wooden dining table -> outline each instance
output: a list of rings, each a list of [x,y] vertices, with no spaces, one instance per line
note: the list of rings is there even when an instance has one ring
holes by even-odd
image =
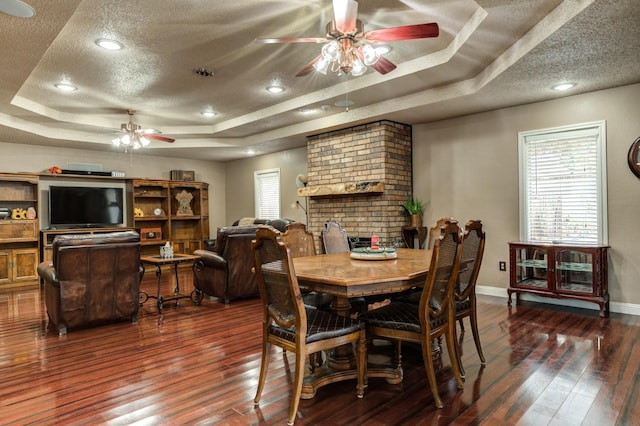
[[[293,258],[295,272],[300,286],[307,288],[313,291],[325,293],[333,296],[331,307],[337,315],[350,316],[350,298],[398,293],[415,287],[424,285],[431,261],[431,250],[417,250],[400,248],[397,253],[397,258],[386,260],[360,260],[352,259],[349,252]],[[301,398],[312,399],[319,387],[342,380],[355,379],[357,375],[352,346],[346,345],[335,349],[325,364],[306,377]],[[367,377],[384,377],[391,383],[398,383],[402,381],[402,370],[369,366],[367,371]]]

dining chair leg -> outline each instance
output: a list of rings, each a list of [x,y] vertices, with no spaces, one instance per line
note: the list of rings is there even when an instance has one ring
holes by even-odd
[[[486,365],[486,361],[481,348],[480,340],[479,336],[477,316],[474,312],[470,317],[471,326],[474,340],[479,357],[482,365]]]
[[[367,346],[365,330],[362,330],[360,336],[360,337],[356,343],[357,371],[357,398],[363,398],[365,385],[365,381],[367,366]]]
[[[458,327],[454,326],[454,339],[456,351],[456,356],[461,377],[464,379],[466,377],[466,373],[462,363],[462,353],[463,355],[462,348],[463,342],[464,330],[461,331],[459,339],[457,333],[457,328]],[[462,322],[462,318],[458,321]]]
[[[449,323],[449,331],[445,334],[445,338],[449,355],[450,362],[456,381],[458,389],[464,389],[464,384],[463,379],[460,370],[460,363],[457,348],[457,344],[455,340],[455,320]]]
[[[422,349],[423,361],[432,393],[435,403],[436,407],[440,409],[443,408],[443,404],[440,398],[437,385],[432,353],[431,344],[422,344]]]
[[[290,407],[289,418],[287,424],[290,426],[294,424],[297,412],[302,391],[303,382],[304,374],[304,363],[306,358],[305,354],[299,348],[296,353],[294,380],[294,384]]]
[[[261,359],[261,364],[259,378],[258,386],[254,400],[254,405],[258,405],[261,398],[261,396],[264,386],[269,363],[269,356],[271,345],[270,343],[264,342],[263,345],[263,349]]]

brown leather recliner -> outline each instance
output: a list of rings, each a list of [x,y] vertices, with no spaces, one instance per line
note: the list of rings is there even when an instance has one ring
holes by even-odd
[[[59,334],[66,334],[67,329],[98,324],[127,317],[136,322],[139,306],[139,289],[142,270],[140,263],[140,237],[135,231],[124,231],[99,234],[82,234],[57,236],[53,243],[53,262],[41,262],[37,269],[39,275],[43,278],[45,287],[45,303],[50,322],[56,326]]]
[[[196,250],[193,254],[202,257],[194,263],[194,282],[197,291],[210,296],[222,298],[226,305],[232,299],[258,296],[259,292],[255,275],[252,271],[254,261],[250,243],[255,237],[256,231],[260,225],[251,225],[247,226],[231,226],[218,228],[216,242],[211,251],[207,250]]]

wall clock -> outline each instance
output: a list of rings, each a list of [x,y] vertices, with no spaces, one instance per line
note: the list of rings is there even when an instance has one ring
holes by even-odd
[[[640,178],[640,137],[638,137],[632,144],[629,150],[628,155],[628,164],[631,170],[636,177]]]

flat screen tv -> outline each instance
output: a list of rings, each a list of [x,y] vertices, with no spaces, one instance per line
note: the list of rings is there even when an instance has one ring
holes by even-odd
[[[50,226],[67,228],[80,227],[106,227],[123,225],[124,207],[123,198],[124,188],[110,187],[87,187],[65,186],[49,186],[49,212]]]

